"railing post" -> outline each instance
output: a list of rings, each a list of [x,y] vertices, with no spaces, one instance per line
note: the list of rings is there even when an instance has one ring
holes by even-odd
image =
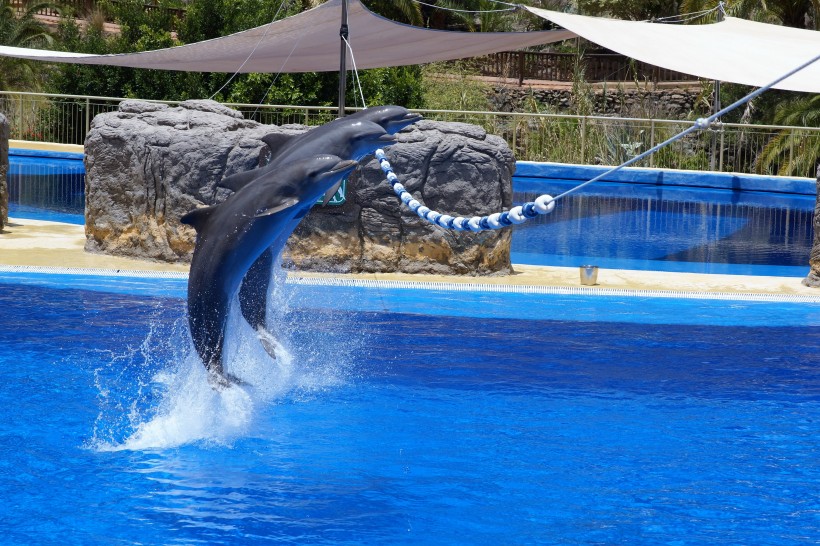
[[[519,50],[518,54],[519,60],[519,86],[523,85],[524,78],[525,60],[525,52]]]
[[[718,159],[719,163],[719,167],[718,168],[719,172],[723,172],[724,168],[724,161],[723,157],[724,157],[723,151],[724,147],[724,128],[722,124],[720,124],[719,127],[720,134],[719,155]]]
[[[795,134],[795,130],[790,130],[789,141],[789,164],[793,170],[794,163],[793,153]],[[793,172],[789,174],[797,175],[798,173]]]
[[[85,125],[85,132],[86,136],[89,133],[90,129],[90,122],[91,118],[90,113],[90,98],[86,98],[86,102]]]
[[[655,147],[655,121],[653,117],[650,126],[650,149]],[[649,155],[649,166],[654,167],[654,154]]]
[[[18,104],[18,138],[22,140],[23,138],[23,129],[24,125],[23,120],[23,96],[24,95],[20,94]]]
[[[581,163],[586,163],[586,127],[587,117],[583,116],[581,120]]]

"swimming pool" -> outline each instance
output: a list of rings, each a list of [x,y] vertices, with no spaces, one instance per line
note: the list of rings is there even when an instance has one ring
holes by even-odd
[[[183,319],[185,279],[59,275],[8,271],[0,274],[0,292],[6,325],[0,332],[1,400],[8,413],[2,424],[0,533],[6,543],[299,543],[804,544],[820,540],[820,443],[820,371],[815,363],[820,340],[820,305],[816,298],[680,299],[649,293],[594,296],[588,292],[434,286],[307,281],[287,284],[276,297],[276,320],[293,359],[275,365],[242,343],[249,338],[240,328],[233,350],[254,386],[222,396],[203,386],[202,365],[192,361]]]
[[[812,180],[719,173],[681,172],[654,169],[629,169],[605,181],[597,182],[562,200],[553,213],[515,227],[512,248],[512,263],[576,267],[587,263],[606,268],[721,274],[806,277],[813,238],[813,217],[817,188]],[[514,182],[516,204],[531,201],[543,193],[558,195],[595,176],[605,169],[601,167],[520,163]]]
[[[700,273],[806,277],[813,238],[813,216],[816,194],[815,182],[809,179],[653,169],[627,168],[562,200],[553,213],[514,227],[510,256],[513,264],[579,267],[590,263],[605,268]],[[84,168],[81,154],[73,153],[10,149],[10,215],[14,217],[82,224],[84,207]],[[557,195],[605,171],[604,167],[544,163],[518,162],[513,184],[515,204],[521,204],[545,193]]]
[[[82,153],[10,147],[9,152],[8,190],[10,203],[20,206],[22,211],[33,209],[83,215],[85,203],[85,170]]]

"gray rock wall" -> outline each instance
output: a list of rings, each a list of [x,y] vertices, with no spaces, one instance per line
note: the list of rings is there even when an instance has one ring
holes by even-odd
[[[179,217],[199,206],[220,203],[229,193],[215,185],[225,176],[257,166],[265,150],[259,137],[275,131],[297,133],[308,129],[301,126],[265,126],[242,118],[240,114],[210,101],[190,101],[175,107],[125,100],[117,112],[96,116],[86,141],[86,250],[167,261],[190,261],[195,235],[192,229],[179,223]],[[510,273],[510,230],[482,233],[451,233],[423,222],[401,206],[374,160],[355,172],[348,182],[347,202],[341,207],[314,208],[289,241],[282,263],[293,268],[329,271],[392,271],[473,274]],[[398,135],[399,143],[388,150],[388,157],[407,189],[437,211],[451,214],[480,215],[511,207],[514,159],[505,142],[475,126],[452,123],[422,122]]]
[[[384,177],[376,160],[372,160],[359,169],[349,182],[348,200],[343,207],[314,209],[290,239],[286,263],[302,269],[348,272],[390,272],[458,274],[507,274],[511,272],[510,257],[511,231],[507,229],[481,233],[453,232],[428,224],[403,206]],[[466,124],[423,121],[398,134],[398,143],[387,150],[387,157],[406,189],[431,209],[456,216],[486,215],[512,206],[512,177],[515,167],[513,155],[502,138],[487,134],[481,127]]]
[[[9,164],[8,156],[10,131],[7,118],[0,112],[0,232],[8,222],[8,179],[7,179]]]
[[[606,90],[594,89],[591,100],[592,115],[611,115],[625,117],[631,117],[640,112],[650,112],[659,117],[666,117],[673,119],[688,115],[693,111],[702,92],[699,88],[683,89],[618,89],[614,87]],[[495,87],[489,98],[494,110],[507,112],[522,111],[527,101],[534,100],[559,112],[571,110],[574,106],[573,92],[569,89],[543,89],[505,85]]]
[[[816,206],[814,214],[813,223],[814,235],[812,248],[809,261],[810,271],[808,275],[802,282],[807,286],[820,288],[820,162],[817,166],[817,189]]]
[[[260,124],[243,119],[241,114],[210,101],[189,101],[177,107],[136,101],[124,101],[116,112],[95,116],[85,142],[86,192],[86,250],[124,256],[170,261],[189,260],[193,249],[195,232],[178,221],[181,215],[203,204],[214,204],[217,200],[216,184],[223,176],[254,167],[262,143],[257,140],[267,132]]]

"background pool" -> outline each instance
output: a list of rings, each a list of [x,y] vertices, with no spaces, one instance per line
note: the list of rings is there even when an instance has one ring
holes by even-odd
[[[806,277],[813,238],[813,216],[816,194],[813,180],[793,178],[628,168],[604,181],[598,182],[561,201],[553,213],[514,227],[511,253],[512,263],[576,267],[591,264],[605,268],[731,274]],[[11,149],[9,183],[12,217],[83,224],[85,170],[82,154]],[[519,205],[545,193],[557,195],[603,172],[604,167],[520,162],[513,180],[514,200]]]
[[[562,200],[553,213],[515,227],[512,243],[512,262],[522,264],[572,266],[594,264],[604,268],[730,274],[804,277],[808,272],[808,262],[813,240],[815,196],[716,189],[602,182],[594,184]],[[580,182],[553,180],[548,183],[527,184],[524,180],[517,187],[530,189],[515,194],[516,203],[531,201],[543,193],[557,196]]]
[[[370,288],[288,285],[280,295],[279,323],[295,358],[293,369],[274,397],[252,396],[250,408],[217,397],[205,413],[202,439],[141,448],[129,449],[128,438],[139,425],[156,421],[176,394],[166,376],[184,368],[189,348],[183,323],[183,281],[4,273],[0,279],[0,301],[7,326],[0,330],[0,403],[9,410],[0,424],[1,535],[5,544],[60,543],[227,544],[290,543],[805,544],[820,541],[820,371],[815,363],[820,341],[820,304],[810,303],[471,293]],[[176,415],[181,429],[202,425],[192,404]],[[528,306],[527,319],[498,318],[504,309]],[[230,428],[219,415],[230,412],[243,426]],[[656,317],[651,328],[638,318],[642,317]]]

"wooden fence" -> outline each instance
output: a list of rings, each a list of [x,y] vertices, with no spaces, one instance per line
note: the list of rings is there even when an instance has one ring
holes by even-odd
[[[555,53],[515,51],[497,53],[474,59],[474,66],[485,76],[501,76],[518,80],[521,85],[525,79],[568,82],[573,81],[575,67],[579,60],[575,53]],[[651,65],[617,54],[588,54],[581,57],[580,62],[584,68],[584,77],[587,82],[622,81],[649,81],[656,82],[679,81],[698,81],[697,77]]]
[[[95,0],[62,0],[61,5],[71,8],[76,16],[83,17],[87,16],[95,10],[98,4]],[[166,11],[170,15],[178,19],[182,19],[187,11],[183,8],[176,8],[160,6],[154,0],[149,0],[143,3],[143,8],[145,12],[160,10]],[[37,11],[37,15],[41,15],[47,17],[59,17],[63,14],[55,7],[46,7]],[[25,12],[26,7],[24,0],[11,1],[16,13],[19,15]],[[114,22],[107,13],[106,18],[107,22]],[[118,4],[118,0],[112,0],[111,4]]]

